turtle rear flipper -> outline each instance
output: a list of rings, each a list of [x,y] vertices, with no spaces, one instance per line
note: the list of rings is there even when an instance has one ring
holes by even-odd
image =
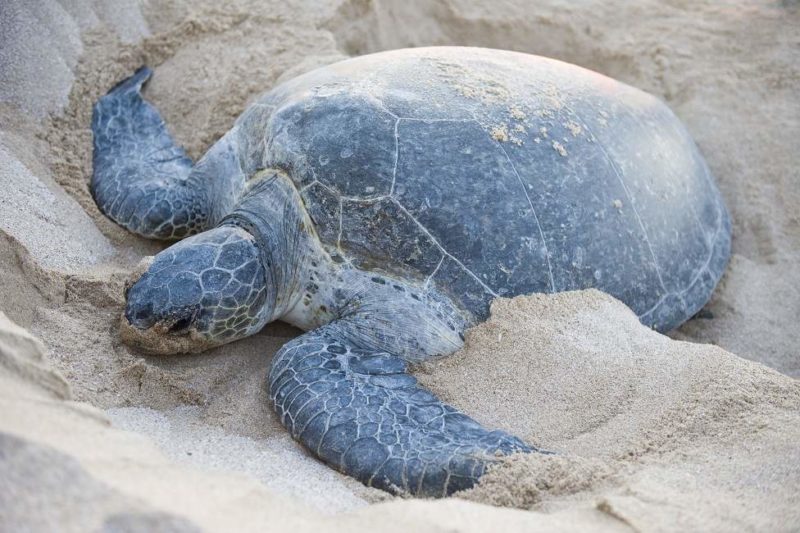
[[[405,360],[387,353],[356,348],[347,339],[347,324],[334,322],[317,330],[304,334],[285,345],[276,356],[269,375],[270,395],[280,419],[294,437],[321,459],[338,470],[376,488],[419,496],[441,497],[474,486],[489,464],[511,453],[537,451],[502,430],[491,431],[437,398],[418,384],[416,379],[407,373]]]
[[[156,109],[142,98],[140,90],[153,71],[143,66],[134,75],[117,85],[96,103],[93,110],[92,127],[94,139],[92,193],[98,206],[109,217],[130,231],[146,237],[161,239],[178,239],[210,228],[221,215],[211,182],[215,180],[228,182],[232,174],[238,176],[241,172],[235,153],[231,148],[232,132],[221,139],[195,167],[183,148],[177,145],[170,135],[161,116]]]

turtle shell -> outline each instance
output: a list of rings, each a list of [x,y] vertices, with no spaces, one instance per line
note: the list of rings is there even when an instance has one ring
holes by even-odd
[[[250,167],[283,168],[294,180],[319,236],[334,258],[358,267],[431,283],[483,318],[493,297],[596,287],[624,301],[646,324],[666,331],[688,318],[707,301],[727,262],[730,246],[730,219],[705,162],[682,124],[659,99],[594,72],[555,60],[519,53],[473,48],[439,47],[384,52],[347,60],[307,73],[279,86],[262,97],[248,114],[265,116],[260,133],[247,132]]]

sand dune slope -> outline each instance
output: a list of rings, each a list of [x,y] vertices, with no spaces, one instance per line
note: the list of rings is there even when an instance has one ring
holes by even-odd
[[[103,412],[71,400],[67,382],[48,367],[41,344],[2,316],[0,326],[0,424],[2,440],[0,522],[41,527],[62,522],[76,529],[121,521],[168,523],[211,530],[281,524],[295,528],[367,528],[372,526],[437,530],[443,526],[471,532],[499,524],[510,530],[589,530],[716,531],[749,530],[791,531],[800,526],[800,513],[794,503],[800,483],[800,383],[759,364],[746,361],[716,347],[674,341],[640,325],[629,308],[596,290],[496,301],[491,320],[469,332],[465,349],[447,360],[420,368],[418,377],[440,395],[484,423],[511,431],[557,455],[517,455],[498,465],[475,488],[449,500],[433,502],[395,500],[326,518],[308,493],[291,498],[291,479],[268,490],[269,483],[235,473],[236,467],[211,470],[164,457],[151,440],[111,427]],[[358,499],[347,487],[328,480],[329,472],[306,467],[301,457],[302,484],[328,484],[328,491]],[[220,439],[212,441],[235,462],[251,452],[246,443]],[[197,435],[185,449],[203,450],[202,435]],[[528,512],[481,506],[482,503],[521,508]]]

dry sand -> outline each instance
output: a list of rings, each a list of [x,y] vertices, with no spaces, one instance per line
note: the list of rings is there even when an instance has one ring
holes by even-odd
[[[622,520],[635,529],[742,530],[779,531],[800,527],[800,510],[796,505],[800,476],[800,382],[764,366],[743,359],[714,346],[675,341],[641,326],[634,313],[621,303],[595,290],[494,301],[491,320],[469,331],[465,348],[453,357],[427,366],[417,377],[453,405],[474,414],[480,422],[509,431],[545,449],[560,452],[552,457],[517,456],[482,480],[480,486],[461,495],[470,500],[547,511],[591,505]]]
[[[188,530],[486,530],[567,531],[800,530],[800,515],[792,502],[800,493],[799,427],[800,320],[800,173],[796,146],[800,131],[800,10],[797,2],[620,1],[519,1],[219,0],[215,1],[7,0],[0,9],[0,309],[45,344],[4,318],[0,319],[0,525],[37,530],[151,529]],[[560,455],[516,458],[489,474],[479,486],[458,498],[434,502],[391,499],[323,467],[290,441],[269,410],[263,380],[273,352],[298,331],[278,323],[249,339],[197,356],[154,358],[135,353],[119,342],[116,327],[124,278],[141,257],[162,247],[130,235],[101,216],[87,192],[91,166],[90,105],[109,87],[144,62],[156,68],[146,96],[160,108],[178,139],[195,158],[223,133],[251,99],[280,80],[349,55],[402,46],[461,44],[513,49],[560,58],[610,75],[663,97],[688,126],[709,161],[734,219],[733,259],[713,299],[701,315],[670,336],[683,340],[716,344],[722,348],[674,341],[642,328],[621,304],[593,292],[497,302],[492,320],[469,334],[465,351],[419,370],[418,376],[436,392],[485,423],[507,429]],[[525,509],[489,507],[476,501]]]

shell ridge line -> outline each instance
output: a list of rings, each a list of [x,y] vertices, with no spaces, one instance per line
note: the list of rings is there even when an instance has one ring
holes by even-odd
[[[713,254],[713,244],[717,237],[722,223],[723,216],[721,203],[717,202],[715,206],[716,218],[716,226],[714,235],[708,244],[710,249],[710,254]],[[716,186],[710,173],[710,169],[708,164],[702,156],[701,156],[698,161],[703,168],[703,175],[706,182],[711,189],[714,190]],[[670,126],[680,137],[683,133],[678,128],[676,123],[671,121]],[[696,218],[699,226],[702,232],[702,225],[698,216]],[[697,147],[697,151],[699,152],[699,147]],[[705,238],[705,232],[703,231],[703,234]],[[692,208],[694,210],[693,205]]]
[[[711,242],[712,242],[708,258],[704,264],[697,272],[688,286],[681,291],[668,293],[664,295],[648,310],[638,315],[641,318],[651,313],[667,298],[671,295],[677,295],[685,305],[683,295],[691,289],[699,280],[703,273],[708,272],[709,265],[714,256],[714,250],[713,243],[718,237],[722,224],[720,223],[717,227]]]
[[[356,91],[371,100],[377,102],[379,108],[383,111],[396,119],[400,118],[399,116],[388,108],[383,100],[377,95],[373,93],[374,86],[368,86],[370,82],[377,78],[379,75],[383,75],[385,71],[390,69],[392,65],[387,65],[372,72],[361,79],[355,87]]]
[[[341,243],[343,228],[343,200],[340,196],[338,200],[339,220],[339,224],[337,240],[337,247],[341,253],[342,250],[341,247]]]
[[[551,293],[555,293],[555,289],[554,278],[550,259],[550,255],[540,222],[524,183],[515,166],[504,147],[498,143],[499,146],[510,165],[524,193],[531,210],[538,229],[538,232],[544,246],[545,256],[548,268],[549,278],[551,289]]]
[[[628,111],[628,115],[645,131],[647,127],[643,120],[627,102],[625,99],[621,99],[620,106],[624,108]],[[689,287],[693,286],[696,276],[686,289],[665,294],[660,300],[661,301],[671,295],[677,296],[685,308],[686,304],[684,299],[684,295],[688,288]],[[709,249],[709,262],[713,252],[713,238],[712,241],[708,243]],[[662,288],[664,285],[660,273],[660,271],[654,257],[654,264],[659,275],[659,280],[662,281]],[[636,209],[634,199],[629,195],[633,209],[638,218],[638,212]],[[650,246],[649,238],[647,237],[647,233],[643,226],[643,231],[645,231],[645,236],[649,246]],[[706,268],[704,267],[698,271],[698,276]],[[590,129],[587,124],[587,131],[594,136]],[[694,212],[693,206],[690,203],[690,209]],[[699,218],[697,218],[698,226],[700,223]],[[678,132],[678,136],[681,137],[680,132]],[[576,116],[577,117],[576,113],[570,109]],[[674,125],[672,125],[672,126],[674,130]]]
[[[704,264],[695,274],[691,281],[683,290],[666,294],[660,299],[658,303],[641,316],[643,316],[652,311],[665,299],[671,295],[676,295],[686,307],[684,296],[695,284],[703,273],[708,271],[708,267],[714,255],[714,243],[719,235],[719,231],[722,225],[722,217],[719,203],[715,205],[716,225],[714,233],[710,240],[706,240],[706,232],[703,231],[702,224],[693,204],[689,203],[689,207],[692,212],[697,224],[701,231],[704,241],[708,248],[708,257]],[[645,125],[641,118],[634,112],[624,99],[619,103],[628,110],[630,116],[645,129]],[[703,168],[704,179],[713,190],[714,185],[711,179],[708,164],[703,160],[698,161]],[[670,127],[680,138],[685,134],[679,130],[674,122],[670,120]]]
[[[317,184],[323,187],[327,188],[327,187],[316,179],[313,180],[313,181],[302,187],[299,191],[301,193],[305,192],[307,190]]]
[[[477,122],[476,118],[464,119],[457,119],[439,118],[433,119],[429,118],[413,117],[399,117],[400,120],[421,122],[430,123],[447,122],[458,123]]]
[[[665,286],[659,265],[658,265],[650,239],[632,196],[627,186],[624,181],[617,165],[610,156],[603,145],[599,140],[596,144],[613,170],[630,204],[642,232],[653,262],[654,267],[661,286],[665,293],[669,293]],[[585,120],[577,113],[568,106],[565,105],[572,115],[579,119],[591,136],[599,139],[594,133]]]
[[[490,294],[495,297],[499,295],[487,285],[475,274],[459,260],[447,251],[431,233],[396,199],[392,198],[393,202],[424,232],[441,251],[446,256],[455,262],[468,274],[473,278]]]
[[[424,289],[427,290],[432,282],[433,278],[438,272],[446,256],[442,251],[442,256],[439,261],[437,265],[430,275],[426,279],[424,285]]]
[[[402,119],[398,117],[395,122],[394,129],[395,149],[395,153],[391,186],[390,187],[389,196],[391,197],[394,193],[396,178],[397,171],[399,158],[399,124]]]

